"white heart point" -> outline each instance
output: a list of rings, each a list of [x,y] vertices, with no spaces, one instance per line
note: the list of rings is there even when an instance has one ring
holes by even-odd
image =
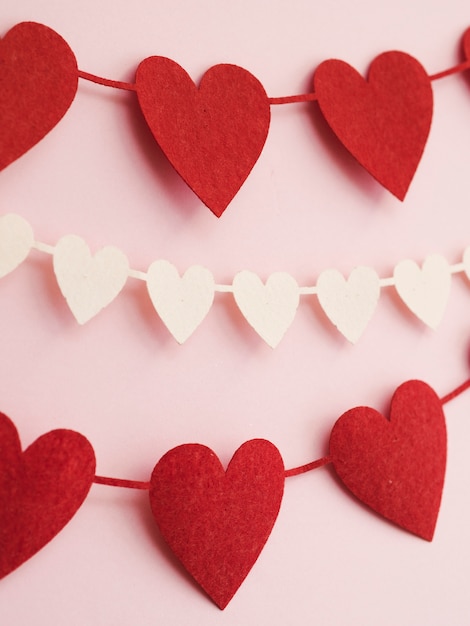
[[[317,293],[320,304],[328,318],[351,343],[356,343],[365,330],[376,308],[380,294],[380,288],[379,277],[373,269],[366,267],[357,267],[351,273],[347,281],[337,269],[327,270],[321,273],[317,282]]]
[[[54,250],[53,259],[54,270],[60,289],[77,321],[81,324],[85,323],[113,301],[125,285],[129,272],[128,258],[117,248],[110,246],[104,247],[92,256],[86,242],[76,235],[67,235],[59,240]]]
[[[242,271],[235,275],[233,282],[233,291],[236,302],[242,313],[248,322],[270,347],[276,347],[293,321],[299,302],[299,286],[293,277],[286,273],[282,272],[272,274],[264,285],[256,274],[248,271]]]
[[[0,278],[5,276],[21,264],[27,257],[34,243],[34,238],[32,229],[28,222],[20,216],[13,214],[6,214],[0,218]]]
[[[152,303],[160,317],[177,342],[183,344],[201,323],[208,313],[213,303],[215,286],[212,273],[206,268],[199,266],[191,266],[181,278],[175,266],[165,260],[158,260],[151,264],[147,273],[147,287]]]
[[[439,254],[427,256],[421,269],[414,261],[404,260],[397,264],[394,271],[394,276],[396,289],[401,299],[415,315],[431,328],[436,329],[443,317],[450,293],[451,279],[450,267],[446,259]]]

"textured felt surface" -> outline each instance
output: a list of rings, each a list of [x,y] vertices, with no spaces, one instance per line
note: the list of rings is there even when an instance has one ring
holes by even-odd
[[[226,471],[215,454],[207,447],[197,444],[181,445],[167,452],[156,465],[151,477],[150,502],[154,516],[163,537],[182,564],[217,605],[222,609],[227,605],[255,563],[269,536],[278,514],[284,490],[284,465],[278,450],[268,441],[259,439],[246,442],[235,453]]]
[[[439,510],[446,466],[446,427],[441,401],[428,385],[419,381],[409,381],[398,387],[392,399],[389,420],[372,408],[358,407],[345,412],[334,425],[330,438],[330,453],[337,474],[354,495],[381,515],[409,531],[431,542],[433,536]]]
[[[77,64],[73,52],[61,36],[46,26],[30,22],[16,24],[0,41],[0,170],[6,167],[38,142],[59,122],[70,106],[75,96],[78,80]]]
[[[156,140],[173,166],[191,188],[216,216],[220,217],[252,169],[260,154],[267,136],[270,120],[270,107],[266,93],[260,82],[246,70],[234,65],[222,64],[212,67],[204,74],[197,88],[184,69],[170,59],[162,57],[149,57],[140,63],[136,73],[136,89],[142,112]]]
[[[425,70],[417,60],[403,52],[394,51],[384,53],[375,58],[370,67],[366,81],[354,68],[342,61],[334,59],[322,62],[317,68],[314,75],[314,86],[320,108],[328,124],[339,139],[365,169],[400,200],[404,199],[421,157],[429,133],[433,111],[433,94],[430,80]]]
[[[36,553],[58,534],[76,513],[87,495],[95,474],[95,455],[90,443],[80,433],[63,429],[52,431],[40,437],[23,452],[16,428],[7,416],[0,414],[0,577],[4,577]]]

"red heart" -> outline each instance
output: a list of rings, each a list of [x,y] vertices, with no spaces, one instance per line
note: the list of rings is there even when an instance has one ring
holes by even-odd
[[[24,22],[13,27],[0,42],[0,170],[14,161],[37,143],[59,122],[73,101],[77,89],[78,79],[78,71],[75,56],[66,42],[54,31],[43,25],[31,22]]]
[[[466,60],[470,60],[470,28],[468,28],[464,33],[462,41],[462,44],[464,56]]]
[[[427,540],[432,541],[439,510],[444,481],[446,462],[446,427],[441,401],[429,386],[419,381],[409,381],[399,387],[392,398],[389,421],[372,408],[360,407],[348,411],[340,417],[334,426],[330,438],[330,454],[336,471],[343,482],[355,496],[381,515],[409,531]]]
[[[222,64],[210,68],[203,77],[198,89],[184,69],[170,59],[156,56],[148,58],[141,62],[136,73],[136,89],[140,107],[154,137],[175,169],[190,187],[216,216],[220,217],[247,177],[259,157],[267,136],[270,120],[270,108],[267,96],[261,83],[245,69],[234,65]]]
[[[151,507],[161,534],[179,560],[204,590],[221,609],[225,608],[253,566],[269,536],[278,514],[284,490],[284,465],[278,450],[268,441],[257,439],[246,442],[237,450],[225,472],[217,456],[207,447],[197,444],[189,444],[176,447],[165,454],[155,467],[151,477],[150,498]]]
[[[31,557],[60,532],[78,510],[87,495],[95,474],[95,455],[90,443],[79,433],[64,429],[52,431],[40,437],[22,453],[17,430],[8,417],[0,413],[0,578],[4,577]]]
[[[405,53],[394,51],[381,54],[371,64],[367,81],[351,66],[341,60],[327,60],[319,65],[314,76],[314,87],[322,114],[337,137],[364,168],[395,196],[403,200],[420,161],[430,129],[433,110],[433,94],[430,80],[425,70],[417,60]]]

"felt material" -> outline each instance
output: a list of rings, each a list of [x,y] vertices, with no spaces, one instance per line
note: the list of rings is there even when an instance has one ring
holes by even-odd
[[[443,487],[446,463],[446,427],[441,401],[432,389],[422,381],[409,381],[398,387],[392,399],[389,420],[372,408],[358,407],[345,412],[335,424],[330,435],[330,456],[338,476],[356,497],[385,518],[428,541],[432,540],[438,515]]]
[[[53,257],[53,266],[59,287],[77,321],[82,325],[87,322],[115,299],[126,283],[129,273],[129,266],[127,257],[118,248],[111,246],[106,246],[92,256],[89,248],[85,241],[76,235],[66,235],[60,239],[54,250]]]
[[[466,60],[470,60],[470,28],[468,28],[464,33],[463,37],[462,38],[462,46],[464,57]]]
[[[255,273],[245,270],[236,274],[233,281],[233,291],[235,300],[242,313],[248,322],[270,347],[275,348],[281,340],[293,321],[299,304],[299,287],[294,278],[285,272],[276,272],[270,275],[265,285]]]
[[[26,259],[34,243],[34,237],[32,229],[28,222],[18,215],[12,214],[7,214],[0,217],[0,279],[15,269]]]
[[[270,105],[264,89],[260,82],[246,70],[235,65],[221,64],[211,68],[204,74],[198,89],[184,69],[172,60],[162,57],[149,57],[141,62],[136,73],[136,91],[142,112],[156,140],[175,169],[191,188],[216,216],[220,217],[251,171],[263,148],[270,124]]]
[[[445,258],[437,254],[426,257],[421,269],[413,260],[403,260],[396,265],[394,271],[395,287],[402,300],[415,315],[431,328],[436,329],[441,321],[445,312],[450,293],[451,281],[450,265]]]
[[[22,453],[17,430],[7,416],[0,414],[0,578],[4,577],[35,554],[60,532],[75,514],[87,495],[95,474],[95,458],[93,449],[88,441],[80,433],[63,429],[52,431],[40,437]]]
[[[375,270],[365,267],[357,267],[351,273],[347,281],[338,270],[334,269],[327,270],[321,273],[317,282],[317,293],[320,304],[327,316],[342,334],[353,344],[357,342],[367,326],[376,308],[380,295],[380,287],[379,278]]]
[[[46,26],[30,22],[24,22],[13,27],[0,42],[0,170],[6,167],[42,139],[62,118],[74,99],[78,82],[78,71],[75,56],[66,42],[55,32]]]
[[[205,318],[213,304],[215,284],[212,273],[206,268],[199,266],[192,266],[180,277],[176,268],[166,260],[158,260],[151,264],[147,273],[147,286],[150,298],[157,312],[168,329],[176,340],[181,344],[187,340]]]
[[[176,447],[164,455],[154,468],[151,479],[150,496],[151,507],[161,534],[179,560],[204,590],[221,609],[225,608],[255,563],[269,536],[278,514],[284,490],[284,465],[278,450],[268,441],[256,439],[245,443],[237,450],[225,472],[218,458],[209,448],[198,444],[189,444]]]
[[[430,80],[425,70],[417,60],[405,53],[394,51],[381,54],[371,64],[367,81],[353,68],[345,62],[333,59],[325,61],[318,66],[314,75],[314,86],[321,112],[329,125],[338,138],[364,168],[400,200],[404,199],[422,155],[430,129],[433,110],[433,95]]]

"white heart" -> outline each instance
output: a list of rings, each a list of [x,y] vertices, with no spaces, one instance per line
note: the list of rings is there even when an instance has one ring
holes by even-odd
[[[28,222],[20,216],[13,214],[6,214],[0,218],[0,278],[5,276],[21,264],[27,257],[34,243],[34,237],[32,229]]]
[[[414,261],[404,260],[397,264],[394,271],[395,287],[400,297],[412,312],[427,325],[434,329],[438,326],[444,314],[450,292],[451,280],[450,268],[446,259],[440,255],[434,254],[426,258],[421,269]]]
[[[299,302],[299,290],[298,285],[294,278],[287,273],[281,272],[272,274],[264,285],[257,275],[248,271],[240,271],[233,279],[233,291],[236,302],[242,313],[248,322],[270,347],[275,348],[278,344],[293,321]]]
[[[157,312],[168,329],[178,343],[183,344],[200,324],[208,313],[213,303],[215,286],[212,273],[206,268],[199,266],[192,266],[180,277],[176,268],[166,260],[158,260],[151,264],[147,273],[147,287],[152,302]]]
[[[339,271],[335,269],[326,270],[320,274],[316,285],[318,298],[321,306],[330,320],[345,337],[352,343],[356,343],[366,328],[376,308],[380,294],[380,284],[378,275],[373,269],[365,267],[357,267],[351,273],[347,281]]]
[[[112,246],[105,247],[92,256],[89,248],[84,240],[75,235],[68,235],[61,238],[55,248],[53,256],[53,267],[60,289],[77,321],[81,324],[85,323],[113,301],[123,288],[129,275],[128,259],[120,250]]]

